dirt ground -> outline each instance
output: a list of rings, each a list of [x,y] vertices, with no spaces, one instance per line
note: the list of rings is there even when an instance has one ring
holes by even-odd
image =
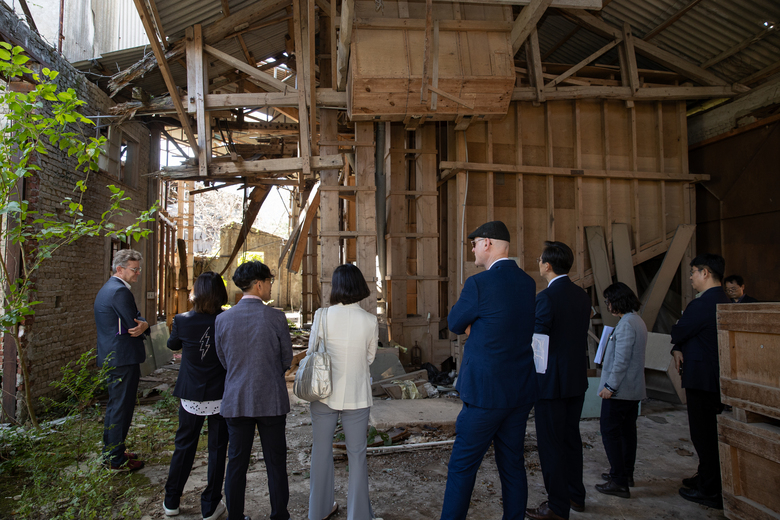
[[[636,485],[629,500],[602,495],[592,488],[601,481],[600,475],[608,466],[598,430],[598,420],[582,420],[581,425],[585,461],[584,480],[588,494],[585,513],[571,512],[571,519],[693,519],[724,518],[722,512],[687,502],[677,495],[680,479],[695,474],[697,459],[689,439],[685,407],[654,401],[644,402],[638,422],[639,444],[635,477]],[[439,518],[446,483],[447,467],[451,446],[369,456],[370,492],[375,515],[386,520],[427,520]],[[292,410],[287,420],[288,464],[290,492],[289,511],[293,520],[307,519],[311,438],[311,422],[307,403],[301,402],[291,395]],[[469,519],[500,519],[502,515],[500,482],[492,448],[486,456],[479,471],[469,513]],[[256,520],[268,518],[270,511],[264,463],[261,456],[259,439],[256,438],[254,455],[248,474],[245,514]],[[199,495],[206,485],[206,453],[201,451],[197,457],[181,503],[180,520],[200,519]],[[529,488],[529,507],[534,507],[546,499],[539,463],[533,419],[529,419],[525,441]],[[155,494],[141,499],[145,519],[165,519],[162,510],[163,489],[168,469],[165,465],[151,465],[140,471],[151,481]],[[452,439],[454,432],[453,424],[431,424],[432,428],[416,427],[407,443]],[[345,456],[336,456],[336,499],[342,508],[334,518],[345,519],[348,468]]]

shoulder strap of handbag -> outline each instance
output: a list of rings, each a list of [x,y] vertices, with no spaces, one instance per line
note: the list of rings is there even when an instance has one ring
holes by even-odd
[[[320,326],[323,330],[323,339],[321,345],[321,350],[326,353],[327,347],[327,319],[328,307],[324,307],[320,317]]]

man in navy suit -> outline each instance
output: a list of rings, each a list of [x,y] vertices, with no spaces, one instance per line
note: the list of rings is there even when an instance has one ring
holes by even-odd
[[[143,461],[137,460],[136,454],[125,451],[125,441],[132,419],[140,375],[140,364],[146,359],[143,335],[148,335],[149,326],[136,307],[130,284],[136,282],[141,272],[142,255],[134,250],[124,249],[115,253],[112,263],[113,276],[107,281],[98,293],[94,305],[94,311],[97,333],[98,366],[111,366],[107,384],[109,396],[104,422],[103,455],[112,470],[136,470],[144,467]]]
[[[467,279],[458,300],[448,315],[449,329],[456,334],[469,334],[457,382],[463,406],[456,423],[456,438],[449,464],[448,475],[441,520],[461,520],[466,518],[478,468],[492,441],[495,448],[496,460],[502,485],[504,520],[522,519],[527,501],[527,482],[524,464],[524,439],[527,419],[537,395],[532,345],[535,283],[508,255],[510,234],[503,222],[493,221],[482,225],[470,235],[476,265],[487,269]]]
[[[720,399],[717,319],[717,305],[732,302],[720,286],[725,268],[725,259],[712,253],[696,256],[691,263],[690,279],[692,286],[701,295],[689,303],[680,319],[671,329],[671,340],[674,345],[672,352],[676,367],[681,372],[682,386],[686,390],[687,407],[691,440],[699,458],[698,473],[690,478],[683,479],[683,486],[678,493],[687,500],[722,510],[721,482],[717,425],[717,416],[723,409]]]
[[[727,277],[723,280],[726,293],[734,303],[756,303],[759,301],[745,293],[745,284],[742,276],[735,274]]]
[[[535,419],[541,468],[548,499],[537,508],[528,510],[526,515],[535,520],[569,518],[570,509],[584,511],[585,491],[582,479],[583,471],[583,455],[579,424],[587,387],[587,336],[591,311],[591,301],[587,293],[569,279],[568,274],[575,259],[570,248],[562,242],[545,242],[545,247],[538,261],[541,276],[548,282],[548,286],[536,296],[536,314],[535,333],[549,337],[548,365],[544,374],[538,374],[539,398],[535,406]]]

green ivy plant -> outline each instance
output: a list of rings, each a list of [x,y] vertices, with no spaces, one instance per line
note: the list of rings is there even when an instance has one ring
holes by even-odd
[[[137,241],[151,233],[151,229],[141,228],[144,224],[153,221],[156,204],[136,217],[129,226],[116,226],[115,218],[127,212],[121,206],[130,200],[122,189],[108,185],[111,195],[108,206],[98,217],[91,219],[84,216],[83,198],[87,188],[90,173],[98,171],[98,159],[105,144],[105,137],[91,137],[84,134],[82,129],[95,124],[77,110],[86,103],[79,99],[74,89],[60,90],[54,82],[59,73],[43,67],[40,74],[27,67],[29,59],[22,48],[0,41],[0,80],[0,106],[7,107],[4,128],[0,129],[0,210],[4,223],[0,232],[0,240],[8,244],[18,245],[22,252],[18,272],[11,269],[15,260],[4,256],[0,262],[0,287],[6,287],[3,303],[4,312],[0,319],[0,332],[11,335],[15,342],[24,385],[25,401],[31,424],[37,428],[38,423],[32,402],[26,352],[26,342],[22,341],[25,320],[34,314],[34,306],[40,302],[34,299],[36,271],[60,249],[83,237],[111,237],[126,241],[131,238]],[[62,201],[62,213],[42,213],[31,209],[21,190],[22,180],[41,171],[41,157],[47,155],[49,146],[75,160],[75,174],[80,177],[74,184],[72,196]],[[35,86],[27,93],[11,91],[5,83],[22,79],[29,81]]]

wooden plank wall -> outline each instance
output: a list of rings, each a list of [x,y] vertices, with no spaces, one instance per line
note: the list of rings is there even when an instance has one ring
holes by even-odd
[[[539,168],[539,174],[533,174],[533,168],[525,168],[526,173],[461,172],[447,182],[449,221],[457,220],[457,229],[450,229],[448,249],[463,254],[463,279],[477,272],[470,246],[464,237],[483,222],[496,219],[505,221],[512,235],[510,253],[536,280],[539,291],[545,286],[535,267],[545,239],[567,242],[575,253],[575,264],[570,275],[574,281],[584,287],[593,286],[592,271],[584,237],[585,226],[604,227],[611,270],[614,275],[611,223],[627,223],[630,230],[632,260],[635,265],[665,252],[678,224],[691,223],[694,204],[689,183],[684,181],[687,169],[685,106],[678,102],[637,102],[633,108],[620,101],[598,100],[575,100],[571,101],[552,101],[536,106],[529,102],[516,102],[502,121],[472,123],[465,132],[454,132],[450,138],[455,160]],[[547,167],[572,168],[572,176],[550,174]],[[462,282],[460,275],[450,295],[450,306],[456,301]],[[659,178],[648,180],[633,172],[655,172]],[[460,222],[463,198],[467,191],[465,223]],[[578,172],[586,168],[591,174],[584,176]],[[447,260],[459,262],[452,253]],[[660,177],[673,177],[683,180],[665,180]],[[461,225],[464,240],[461,248]]]

